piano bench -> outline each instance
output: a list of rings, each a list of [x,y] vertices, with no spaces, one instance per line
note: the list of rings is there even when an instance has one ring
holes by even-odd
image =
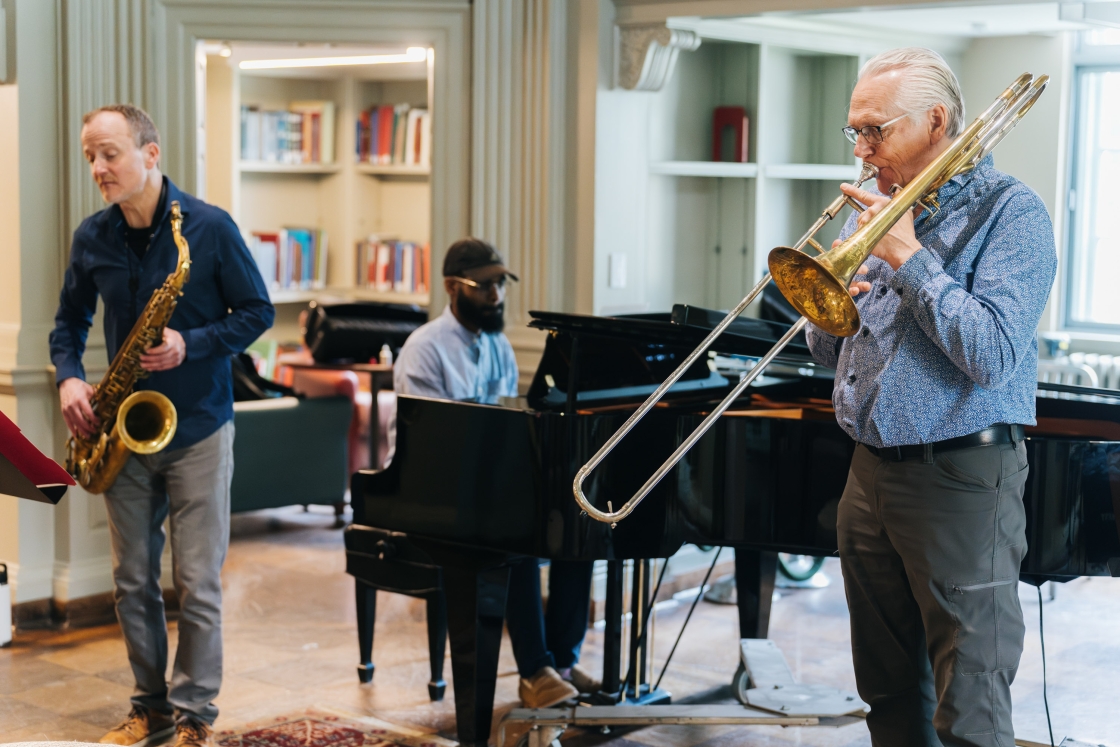
[[[376,595],[379,590],[425,599],[427,604],[427,623],[431,678],[428,686],[431,701],[442,701],[446,688],[443,671],[447,637],[446,605],[442,583],[442,571],[427,555],[413,545],[406,535],[352,523],[344,532],[348,573],[355,577],[355,584],[360,660],[358,667],[359,680],[363,683],[371,682],[375,668],[372,659],[373,634],[376,615]]]

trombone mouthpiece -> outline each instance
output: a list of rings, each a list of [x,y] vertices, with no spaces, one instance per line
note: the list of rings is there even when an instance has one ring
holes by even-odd
[[[861,172],[855,185],[858,186],[871,179],[879,177],[879,168],[868,162],[864,162],[862,166]]]

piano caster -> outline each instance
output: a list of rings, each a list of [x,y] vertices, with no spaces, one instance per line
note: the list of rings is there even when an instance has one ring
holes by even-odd
[[[359,679],[362,684],[367,684],[372,682],[375,669],[375,665],[371,662],[370,663],[360,664],[357,668]]]
[[[427,684],[430,700],[434,702],[441,701],[444,697],[446,689],[446,681],[441,679]]]
[[[738,701],[744,705],[748,704],[747,695],[747,690],[751,688],[750,678],[742,661],[740,661],[731,683],[732,692]]]

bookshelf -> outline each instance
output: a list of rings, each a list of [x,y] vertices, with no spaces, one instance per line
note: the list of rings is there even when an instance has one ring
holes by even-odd
[[[604,314],[667,310],[675,303],[689,303],[717,309],[733,307],[768,270],[765,262],[772,247],[793,243],[838,193],[839,182],[854,180],[860,169],[840,128],[846,125],[848,101],[863,52],[845,54],[798,49],[764,41],[736,41],[707,37],[697,51],[681,52],[674,73],[661,90],[653,93],[613,92],[604,98],[601,115],[613,121],[597,143],[596,312]],[[742,106],[748,116],[747,163],[711,162],[713,110],[719,106]],[[627,254],[628,287],[610,288],[607,269],[615,252]],[[824,246],[837,236],[843,221],[836,221],[817,236]]]
[[[220,110],[232,113],[232,123],[207,129],[207,153],[230,153],[225,162],[209,161],[206,169],[229,181],[229,210],[244,234],[277,232],[290,226],[322,229],[326,235],[326,276],[294,287],[270,288],[270,296],[278,311],[276,326],[265,336],[286,342],[298,338],[297,312],[312,300],[367,300],[428,306],[431,294],[379,290],[363,286],[358,279],[356,246],[370,235],[424,244],[430,241],[431,212],[430,169],[425,165],[357,162],[359,113],[373,105],[400,104],[430,111],[427,64],[346,66],[307,69],[239,70],[237,64],[240,59],[288,58],[286,47],[269,50],[256,46],[244,52],[235,42],[230,58],[207,57],[207,101],[211,108],[215,98],[224,97]],[[264,148],[255,142],[248,146],[258,158],[242,160],[242,105],[264,113],[289,110],[293,102],[329,102],[333,109],[333,157],[330,161],[293,163],[263,159]],[[230,147],[215,147],[217,138],[229,137]],[[327,118],[324,114],[314,122],[318,128]],[[317,147],[325,133],[317,129]]]

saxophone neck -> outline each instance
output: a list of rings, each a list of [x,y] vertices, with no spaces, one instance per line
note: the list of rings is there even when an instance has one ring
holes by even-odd
[[[171,226],[174,240],[179,252],[178,262],[175,277],[179,288],[189,280],[190,268],[190,257],[189,246],[181,231],[183,219],[179,202],[176,200],[171,202]]]

